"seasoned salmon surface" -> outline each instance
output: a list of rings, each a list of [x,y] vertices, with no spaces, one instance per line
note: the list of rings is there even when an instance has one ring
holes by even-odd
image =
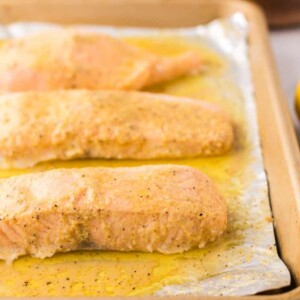
[[[192,51],[187,51],[177,55],[165,57],[155,55],[131,45],[121,40],[107,35],[75,31],[66,29],[48,31],[25,37],[6,41],[0,48],[0,91],[4,92],[36,90],[75,89],[90,89],[94,90],[105,89],[115,89],[136,90],[160,82],[170,80],[179,76],[199,70],[201,66],[201,61],[198,54]]]
[[[0,167],[5,168],[11,167],[20,168],[32,166],[39,162],[50,160],[66,160],[74,158],[106,158],[129,159],[171,158],[192,157],[202,155],[216,155],[221,154],[229,150],[233,141],[233,128],[226,114],[217,106],[196,100],[149,93],[116,91],[63,91],[59,92],[30,92],[0,95]]]
[[[103,250],[160,252],[165,253],[179,253],[197,247],[204,247],[207,242],[213,241],[223,233],[227,224],[227,211],[225,201],[219,194],[211,180],[199,171],[191,167],[175,165],[158,165],[127,168],[102,168],[60,169],[44,172],[23,175],[0,180],[0,259],[11,260],[26,254],[41,258],[49,257],[58,252],[64,252],[79,249],[96,249]]]

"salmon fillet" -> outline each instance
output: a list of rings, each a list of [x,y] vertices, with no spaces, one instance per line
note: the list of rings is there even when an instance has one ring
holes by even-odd
[[[77,89],[90,89],[94,90],[109,89],[137,90],[149,85],[169,80],[188,73],[199,70],[201,62],[198,54],[192,51],[187,51],[174,56],[164,57],[155,55],[131,45],[121,40],[102,34],[78,32],[65,29],[44,32],[31,36],[9,40],[0,47],[0,91],[5,92],[36,90]]]
[[[165,95],[136,92],[112,91],[58,91],[54,92],[31,92],[0,95],[0,168],[23,168],[32,166],[39,162],[51,160],[66,160],[76,158],[136,159],[175,158],[215,155],[223,154],[231,148],[233,141],[233,128],[225,112],[216,106],[197,100],[169,96]]]
[[[60,169],[44,172],[23,175],[0,180],[0,259],[9,261],[26,254],[41,258],[50,257],[55,253],[83,249],[159,252],[168,254],[181,252],[197,247],[202,248],[209,242],[216,240],[225,230],[227,223],[227,210],[225,202],[210,179],[199,171],[191,167],[175,165],[159,165],[128,168],[102,168]]]

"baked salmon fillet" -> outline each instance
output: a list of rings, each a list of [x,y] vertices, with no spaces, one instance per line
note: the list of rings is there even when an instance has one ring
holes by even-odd
[[[231,148],[233,141],[233,128],[226,113],[216,106],[199,100],[180,98],[165,95],[136,92],[114,91],[58,91],[54,92],[31,92],[7,94],[0,96],[0,168],[23,168],[32,166],[39,162],[51,160],[66,160],[76,158],[137,159],[176,158],[215,155],[223,154]]]
[[[77,89],[90,89],[94,90],[105,89],[114,89],[137,90],[150,85],[173,79],[179,76],[199,70],[202,64],[198,52],[188,51],[176,55],[164,57],[155,55],[121,40],[107,35],[75,31],[66,29],[60,30],[48,31],[25,37],[6,41],[0,48],[0,91],[5,92],[36,90]]]
[[[43,258],[52,256],[57,252],[90,249],[105,250],[159,252],[167,254],[178,253],[197,247],[202,248],[209,242],[216,240],[226,229],[227,221],[227,213],[226,202],[219,194],[212,181],[198,170],[187,166],[171,165],[158,165],[127,168],[102,168],[60,169],[44,172],[23,175],[0,180],[0,259],[10,261],[20,256],[28,254],[35,257]]]

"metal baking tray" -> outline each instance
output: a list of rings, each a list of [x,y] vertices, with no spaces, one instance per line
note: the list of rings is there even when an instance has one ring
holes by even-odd
[[[34,21],[55,22],[66,24],[77,23],[145,27],[182,27],[193,26],[205,23],[217,18],[227,17],[239,11],[245,14],[250,24],[249,51],[251,67],[256,99],[258,119],[265,166],[268,178],[271,203],[280,255],[290,270],[293,280],[292,286],[288,289],[273,295],[265,295],[246,297],[233,297],[235,299],[300,299],[300,158],[298,146],[288,110],[287,103],[283,96],[270,45],[266,20],[261,10],[254,4],[237,0],[220,1],[216,0],[116,0],[0,0],[0,23],[9,23],[19,21]],[[196,299],[207,299],[211,297],[204,296]],[[179,296],[176,298],[193,298]],[[233,299],[230,297],[221,297],[225,299]],[[154,299],[159,297],[146,297]]]

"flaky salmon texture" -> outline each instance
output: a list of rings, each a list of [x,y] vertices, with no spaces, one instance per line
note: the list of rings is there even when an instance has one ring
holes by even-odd
[[[23,175],[0,180],[0,259],[9,261],[26,254],[40,258],[50,257],[57,252],[91,249],[103,250],[160,252],[165,254],[178,253],[197,247],[202,248],[209,242],[215,241],[224,231],[227,225],[227,210],[225,202],[210,179],[199,171],[191,167],[175,165],[157,165],[126,168],[102,168],[60,169],[44,172]]]
[[[138,90],[144,87],[172,79],[182,75],[198,71],[202,64],[198,54],[192,51],[187,51],[177,55],[165,57],[155,55],[131,45],[121,40],[107,35],[76,31],[67,29],[42,32],[34,35],[7,41],[0,47],[0,92],[9,92],[35,90],[76,89],[89,89],[96,90],[107,89]]]
[[[62,91],[58,92],[32,92],[8,94],[0,96],[0,168],[24,168],[32,166],[39,162],[51,160],[65,160],[77,158],[136,159],[176,158],[219,155],[229,151],[232,146],[234,137],[232,125],[228,116],[222,109],[215,105],[198,100],[138,92],[112,91]]]

